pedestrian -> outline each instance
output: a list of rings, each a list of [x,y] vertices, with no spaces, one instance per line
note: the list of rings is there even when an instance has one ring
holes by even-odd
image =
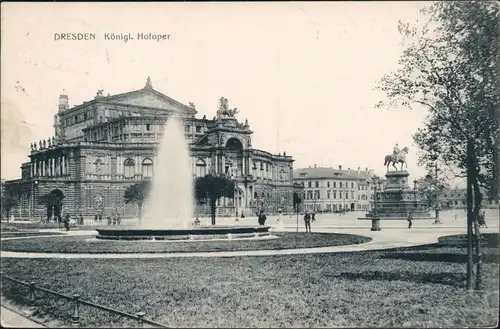
[[[265,221],[267,220],[267,216],[265,214],[263,209],[262,208],[258,217],[259,226],[260,225],[265,225]]]
[[[411,229],[412,225],[413,216],[411,211],[410,213],[409,211],[407,219],[408,223],[408,228]]]
[[[478,222],[480,227],[481,226],[485,226],[483,227],[488,228],[486,224],[485,217],[485,212],[486,211],[482,210],[479,215]]]
[[[107,216],[107,224],[108,226],[112,225],[112,218],[109,216]]]
[[[97,223],[98,219],[98,215],[96,214],[94,217],[94,222]]]
[[[99,214],[98,217],[98,221],[100,225],[102,222],[102,214]]]
[[[306,230],[306,232],[311,232],[311,216],[306,210],[305,216],[304,214],[304,219]]]
[[[314,223],[315,219],[315,212],[313,211],[311,215],[311,219]]]
[[[63,222],[67,232],[68,230],[69,232],[70,226],[70,214],[68,213],[66,213],[65,218]]]

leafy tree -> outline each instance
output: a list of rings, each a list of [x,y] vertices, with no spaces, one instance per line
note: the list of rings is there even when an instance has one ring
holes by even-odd
[[[131,185],[125,190],[124,195],[124,202],[127,203],[137,204],[139,213],[139,223],[142,224],[142,215],[143,205],[147,197],[150,190],[151,184],[150,180],[147,180]]]
[[[383,77],[378,88],[385,92],[390,101],[389,106],[411,106],[418,103],[429,110],[423,127],[414,134],[414,140],[423,152],[420,158],[421,162],[439,162],[448,166],[456,166],[467,179],[467,226],[468,244],[467,289],[472,289],[473,265],[472,257],[473,225],[476,233],[476,252],[477,256],[476,289],[480,286],[480,266],[479,231],[477,220],[482,201],[481,186],[491,189],[498,189],[498,167],[494,160],[498,158],[499,109],[498,77],[499,47],[498,30],[499,19],[498,3],[491,1],[445,1],[433,3],[422,11],[429,18],[421,29],[401,22],[398,27],[403,37],[404,51],[399,61],[400,67],[397,71]],[[381,101],[378,106],[387,106]]]
[[[47,220],[51,219],[53,214],[56,216],[58,221],[61,222],[62,220],[61,216],[61,212],[64,196],[61,191],[56,190],[49,193],[43,194],[39,199],[39,204],[46,206],[47,210]]]
[[[450,187],[450,186],[445,175],[436,175],[436,168],[429,163],[427,167],[427,174],[424,176],[416,180],[417,182],[417,191],[420,196],[422,200],[428,208],[437,207],[436,201],[439,195]]]
[[[11,210],[16,207],[17,207],[19,203],[19,199],[20,191],[19,186],[15,184],[11,184],[13,185],[4,185],[4,188],[2,189],[1,204],[2,212],[6,212],[5,213],[7,217],[7,220],[9,220]]]
[[[298,192],[294,192],[293,195],[293,206],[296,213],[299,213],[300,209],[300,206],[302,202],[302,199],[299,193]]]
[[[234,198],[235,182],[223,175],[215,175],[210,173],[203,177],[198,177],[195,182],[195,197],[198,202],[203,202],[203,200],[207,200],[209,204],[211,212],[211,224],[214,225],[216,224],[216,206],[217,202],[221,197]]]

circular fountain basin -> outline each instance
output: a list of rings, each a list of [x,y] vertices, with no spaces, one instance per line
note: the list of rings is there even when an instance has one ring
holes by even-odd
[[[111,240],[183,240],[206,239],[227,239],[252,238],[266,236],[270,235],[270,226],[203,226],[201,227],[170,229],[138,228],[102,228],[96,229],[98,233],[96,239]]]

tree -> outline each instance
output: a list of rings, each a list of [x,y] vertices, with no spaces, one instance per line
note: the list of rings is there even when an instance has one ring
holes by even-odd
[[[218,200],[222,197],[230,198],[234,198],[235,182],[223,175],[215,175],[210,173],[203,177],[198,177],[195,182],[195,194],[196,200],[201,203],[204,200],[208,200],[211,212],[211,224],[214,225],[216,224],[216,205]]]
[[[432,172],[433,170],[429,167],[428,173],[424,176],[418,179],[417,180],[417,193],[420,195],[421,199],[425,204],[428,209],[434,206],[437,206],[436,201],[441,193],[450,187],[444,176],[441,176],[436,179],[436,175]]]
[[[139,223],[142,224],[142,211],[144,202],[146,199],[150,190],[151,184],[149,180],[147,181],[142,181],[138,183],[131,185],[125,190],[124,195],[124,202],[127,203],[137,204],[138,208],[139,216]]]
[[[467,234],[468,238],[467,289],[472,290],[473,264],[473,224],[475,228],[477,265],[476,280],[476,288],[480,287],[480,259],[478,217],[482,202],[481,186],[494,189],[498,187],[498,167],[494,160],[498,158],[499,108],[498,78],[499,46],[498,34],[499,14],[497,3],[492,1],[446,1],[434,3],[421,11],[429,18],[421,29],[401,22],[398,27],[403,37],[404,51],[399,61],[400,67],[397,71],[383,77],[377,88],[385,92],[391,106],[400,105],[410,107],[415,104],[419,104],[427,108],[429,112],[423,127],[414,134],[414,141],[423,152],[420,158],[422,162],[441,163],[447,166],[455,166],[461,170],[460,176],[467,178]],[[386,106],[383,101],[376,106]]]
[[[2,212],[6,212],[5,213],[7,217],[7,220],[9,220],[11,210],[17,206],[18,206],[19,202],[19,198],[20,192],[19,186],[15,184],[11,184],[13,185],[4,185],[4,188],[2,189],[1,204]]]
[[[294,211],[298,214],[300,210],[300,206],[302,202],[302,198],[300,197],[299,193],[295,192],[293,194],[293,203]]]

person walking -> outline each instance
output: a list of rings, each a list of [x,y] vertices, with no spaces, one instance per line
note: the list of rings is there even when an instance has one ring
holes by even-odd
[[[259,225],[265,225],[265,221],[267,220],[267,216],[265,214],[263,209],[262,209],[259,214],[258,219]]]
[[[411,229],[412,225],[413,216],[411,211],[410,213],[409,211],[407,219],[408,223],[408,228]]]
[[[70,214],[68,213],[66,213],[65,218],[63,222],[67,232],[68,231],[70,230]]]
[[[306,232],[311,232],[311,218],[310,214],[306,211],[305,216],[304,214],[304,219],[306,230]]]

